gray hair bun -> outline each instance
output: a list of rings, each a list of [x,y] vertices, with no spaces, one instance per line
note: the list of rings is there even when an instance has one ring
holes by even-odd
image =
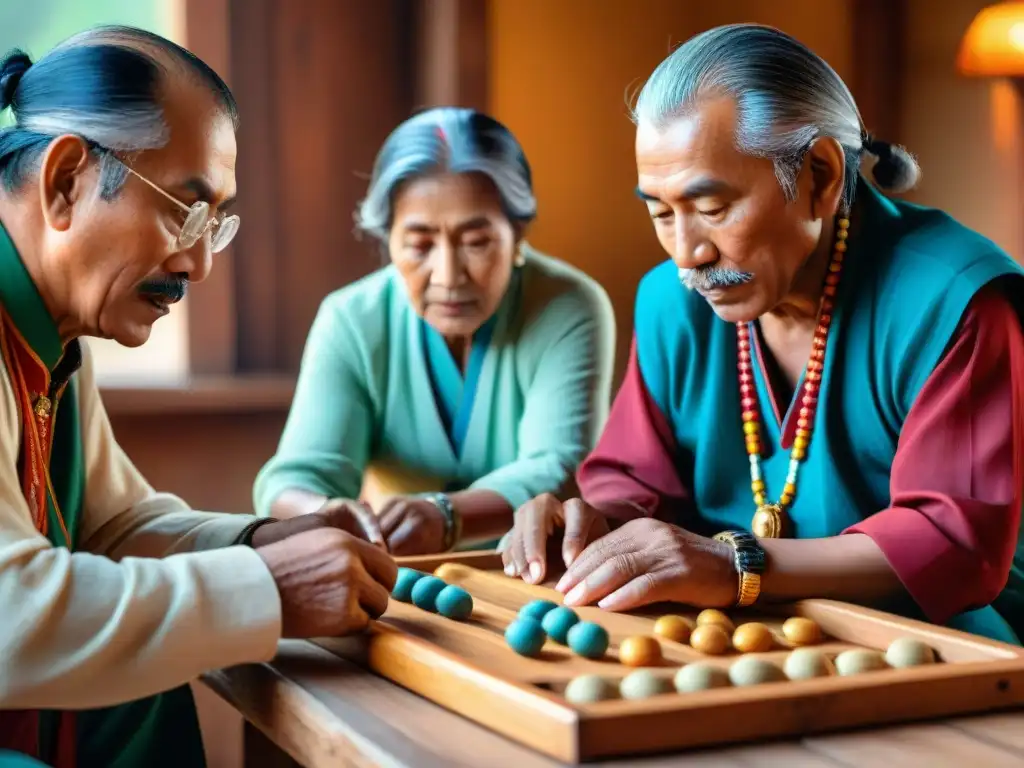
[[[32,64],[30,57],[22,51],[15,49],[6,55],[0,62],[0,110],[6,109],[13,102],[15,92],[22,77]]]
[[[863,150],[877,159],[870,172],[877,185],[884,191],[895,193],[902,193],[914,188],[920,177],[920,168],[913,156],[904,147],[876,139],[869,134],[865,134],[863,141]]]

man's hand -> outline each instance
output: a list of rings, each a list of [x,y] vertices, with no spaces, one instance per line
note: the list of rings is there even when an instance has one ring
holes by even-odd
[[[282,605],[282,637],[307,638],[352,634],[365,628],[371,619],[384,614],[397,574],[397,565],[384,550],[341,530],[323,528],[296,534],[256,549],[270,570],[277,585]]]
[[[607,521],[600,511],[580,499],[572,499],[562,503],[554,495],[544,494],[528,502],[516,511],[513,530],[503,540],[502,555],[505,573],[510,576],[522,576],[528,583],[538,583],[543,580],[547,571],[546,549],[548,540],[557,528],[564,528],[562,555],[565,566],[571,565],[588,544],[607,534],[610,530]]]
[[[378,509],[380,529],[385,539],[389,552],[396,556],[440,553],[444,550],[447,521],[444,514],[433,502],[422,498],[398,496],[389,499]]]
[[[346,532],[380,547],[385,547],[384,539],[376,517],[368,506],[358,501],[346,499],[332,499],[323,504],[318,511],[262,525],[254,531],[251,543],[253,547],[262,547],[300,533],[317,529],[332,528]]]
[[[726,543],[698,536],[674,525],[646,518],[631,521],[588,546],[567,571],[556,586],[556,590],[565,593],[565,605],[577,606],[597,602],[602,609],[624,611],[654,602],[671,601],[702,608],[732,606],[739,590],[733,548]]]

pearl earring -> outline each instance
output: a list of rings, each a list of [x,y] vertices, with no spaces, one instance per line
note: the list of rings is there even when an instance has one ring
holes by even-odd
[[[513,262],[515,267],[520,268],[524,266],[526,262],[526,259],[522,243],[521,242],[517,248],[516,255]]]

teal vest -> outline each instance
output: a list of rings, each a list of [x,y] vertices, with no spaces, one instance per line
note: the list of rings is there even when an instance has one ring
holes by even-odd
[[[851,234],[830,335],[811,446],[799,471],[797,496],[789,512],[797,538],[831,537],[889,505],[890,472],[902,426],[920,389],[943,356],[972,297],[991,280],[1006,278],[1006,290],[1018,306],[1024,305],[1024,271],[992,243],[939,211],[888,200],[861,180]],[[726,529],[749,530],[753,509],[748,462],[741,428],[735,326],[718,319],[704,298],[681,285],[672,262],[655,267],[641,282],[636,303],[636,340],[640,371],[651,396],[671,423],[680,451],[679,473],[693,491],[695,508],[679,522],[708,535]],[[1005,596],[1005,611],[987,607],[958,616],[951,624],[967,631],[1017,643],[1013,630],[1024,624],[1024,601],[1016,598],[1024,571],[1016,567]],[[761,366],[754,365],[759,401],[763,404],[762,469],[770,501],[779,497],[788,469],[789,451],[782,448],[780,429],[772,413]]]

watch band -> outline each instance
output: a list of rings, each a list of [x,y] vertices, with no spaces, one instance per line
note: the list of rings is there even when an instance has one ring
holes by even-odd
[[[435,505],[445,518],[446,525],[444,543],[444,551],[451,551],[459,541],[461,537],[461,519],[455,510],[450,498],[444,493],[424,494],[423,498]]]
[[[257,529],[267,524],[278,522],[275,518],[262,518],[249,523],[239,534],[234,541],[234,545],[238,545],[251,547],[253,535]]]
[[[746,607],[754,604],[760,595],[761,577],[766,567],[766,553],[753,535],[740,531],[725,531],[713,536],[714,540],[721,541],[730,545],[734,549],[735,566],[739,576],[738,593],[736,607]]]

